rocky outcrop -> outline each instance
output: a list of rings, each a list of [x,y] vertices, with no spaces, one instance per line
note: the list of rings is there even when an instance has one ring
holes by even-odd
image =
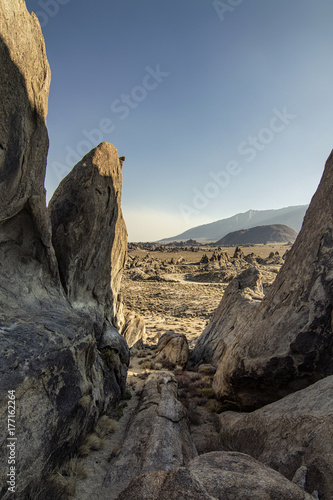
[[[225,353],[229,345],[233,343],[235,339],[235,334],[241,326],[247,323],[249,315],[258,307],[264,297],[260,271],[254,267],[244,271],[229,284],[217,309],[212,319],[197,341],[196,345],[191,357],[191,362],[195,365],[205,363],[209,363],[216,366],[220,363],[221,358]]]
[[[0,139],[0,344],[0,414],[2,422],[8,421],[8,391],[15,391],[15,442],[15,493],[17,498],[28,498],[32,488],[37,492],[42,476],[44,481],[48,474],[75,452],[100,415],[108,410],[120,396],[125,384],[129,353],[125,341],[97,311],[95,315],[85,314],[84,310],[74,310],[61,285],[56,258],[51,239],[51,225],[45,203],[44,179],[48,146],[48,137],[45,123],[50,76],[42,33],[36,16],[28,13],[23,0],[3,0],[0,4],[0,106],[1,116]],[[3,459],[0,465],[0,498],[11,498],[14,494],[8,490],[8,428],[3,425],[0,430],[0,443]],[[32,494],[34,500],[41,500],[37,494]]]
[[[164,365],[173,368],[177,366],[184,368],[188,362],[189,350],[187,339],[185,335],[179,334],[172,331],[168,331],[162,335],[158,342],[156,349],[157,353],[155,357],[155,362],[160,362]]]
[[[302,466],[306,473],[305,487],[308,492],[317,490],[321,499],[333,499],[333,459],[332,455],[333,443],[333,376],[330,376],[303,390],[299,391],[249,414],[227,412],[220,414],[220,420],[223,438],[228,446],[236,450],[250,455],[267,465],[277,470],[290,480]]]
[[[333,288],[333,189],[333,153],[329,158],[320,184],[306,214],[302,229],[274,283],[261,303],[250,316],[246,317],[233,332],[233,336],[220,360],[213,387],[220,398],[236,402],[241,408],[254,409],[278,399],[296,390],[303,388],[320,379],[333,373],[333,347],[332,324]]]
[[[197,453],[190,436],[187,422],[186,411],[182,404],[177,399],[177,382],[173,375],[163,372],[151,374],[147,380],[143,389],[139,406],[131,424],[119,455],[110,464],[110,471],[104,483],[110,496],[110,500],[114,499],[136,476],[152,471],[169,471],[174,468],[186,465]]]
[[[186,468],[177,468],[168,473],[164,471],[153,472],[141,476],[133,480],[127,488],[118,496],[117,500],[126,500],[130,498],[141,500],[216,500],[224,499],[233,500],[309,500],[313,498],[278,473],[261,464],[249,456],[238,453],[211,452],[193,459]]]
[[[138,341],[142,340],[143,343],[146,339],[146,333],[145,322],[143,317],[130,311],[126,311],[125,316],[125,323],[121,333],[125,338],[127,343],[130,348],[134,346]]]
[[[127,245],[127,233],[121,210],[122,166],[116,148],[108,143],[102,143],[85,156],[73,169],[60,184],[49,203],[53,234],[53,243],[59,265],[59,270],[62,284],[70,301],[75,307],[89,311],[97,311],[117,328],[123,326],[124,320],[122,314],[119,293],[121,278],[126,259]]]

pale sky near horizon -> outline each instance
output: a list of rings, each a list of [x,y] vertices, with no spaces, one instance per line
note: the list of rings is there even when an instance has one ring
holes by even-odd
[[[113,143],[121,156],[125,155],[122,205],[130,241],[151,241],[175,235],[191,227],[228,217],[250,209],[263,210],[309,203],[321,178],[325,162],[331,151],[333,134],[332,109],[333,67],[331,63],[333,43],[333,2],[329,0],[180,0],[26,0],[28,10],[37,13],[41,23],[52,73],[48,120],[50,143],[46,181],[47,194],[49,199],[60,181],[83,155],[103,140]]]

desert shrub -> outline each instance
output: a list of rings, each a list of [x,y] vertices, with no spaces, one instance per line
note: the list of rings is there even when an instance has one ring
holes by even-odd
[[[69,499],[75,495],[70,494],[73,493],[73,485],[68,486],[66,483],[65,486],[61,480],[60,482],[57,476],[52,476],[47,478],[43,478],[40,483],[32,485],[29,489],[26,496],[26,500],[43,500],[47,499],[58,500],[71,500]]]
[[[195,426],[199,426],[202,423],[200,414],[195,408],[191,407],[188,410],[188,419],[190,424]]]
[[[146,369],[151,369],[152,367],[152,362],[148,360],[143,360],[138,363],[141,365],[141,368]]]
[[[201,379],[203,382],[209,386],[211,386],[212,382],[212,378],[210,376],[206,375],[201,378]]]
[[[132,398],[132,394],[130,390],[128,389],[126,389],[122,395],[121,398],[121,400],[125,401],[126,400],[130,400]]]
[[[105,437],[107,435],[116,431],[118,424],[119,423],[115,420],[106,415],[103,415],[98,421],[96,425],[95,430],[96,434],[101,438]]]
[[[198,372],[202,374],[210,375],[214,375],[216,371],[216,368],[211,365],[207,364],[203,364],[198,367]]]
[[[191,378],[187,375],[184,373],[183,373],[179,375],[176,375],[176,377],[179,389],[188,388],[191,382]]]
[[[148,356],[150,354],[145,351],[139,351],[136,356],[138,358],[143,358]]]
[[[173,363],[166,359],[162,360],[161,361],[162,367],[167,370],[172,371],[175,367],[174,363]]]
[[[210,385],[200,379],[190,383],[188,387],[188,391],[192,397],[199,397],[204,396],[201,391],[203,389],[211,389]]]
[[[55,470],[45,478],[44,477],[40,484],[33,485],[25,498],[28,500],[44,500],[48,499],[57,500],[68,500],[74,496],[76,492],[76,485],[77,479],[83,479],[88,476],[88,472],[82,460],[77,457],[73,457],[61,467]]]
[[[196,405],[199,406],[205,406],[208,401],[208,398],[204,396],[202,396],[198,398],[193,399],[196,401]]]
[[[116,420],[117,422],[123,416],[124,412],[124,410],[127,406],[127,402],[125,401],[121,401],[111,410],[110,415],[111,418]]]
[[[105,441],[101,438],[94,432],[94,433],[89,434],[85,439],[82,445],[80,446],[79,451],[79,456],[83,457],[88,455],[92,451],[96,451],[100,449],[105,445]]]
[[[215,394],[214,390],[210,387],[206,387],[202,388],[198,388],[197,391],[199,394],[209,399],[210,398],[215,398]]]
[[[208,400],[205,406],[211,413],[221,413],[223,406],[223,404],[219,401],[213,398]]]

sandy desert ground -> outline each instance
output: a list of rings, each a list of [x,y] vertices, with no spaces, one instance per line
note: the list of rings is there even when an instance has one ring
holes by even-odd
[[[274,280],[283,262],[283,256],[291,245],[279,244],[270,244],[241,248],[245,258],[233,258],[235,247],[218,248],[214,247],[159,247],[155,250],[141,248],[137,245],[130,245],[127,264],[124,275],[121,289],[125,308],[135,312],[142,316],[145,320],[148,343],[156,343],[161,335],[166,331],[170,330],[180,333],[185,334],[188,339],[190,347],[193,347],[198,337],[204,329],[218,305],[230,280],[248,266],[257,266],[262,273],[264,286],[266,291]],[[205,254],[208,258],[209,262],[205,264],[200,262]],[[221,260],[211,260],[218,255],[222,255]]]

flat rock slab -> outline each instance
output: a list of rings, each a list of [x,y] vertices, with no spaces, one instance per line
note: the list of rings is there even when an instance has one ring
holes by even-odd
[[[104,487],[108,489],[110,496],[110,500],[115,498],[135,477],[147,472],[164,470],[169,471],[176,467],[184,466],[198,454],[190,436],[185,408],[177,399],[177,383],[174,375],[164,372],[150,374],[144,386],[136,415],[131,423],[120,453],[110,464],[110,471],[104,483]]]

